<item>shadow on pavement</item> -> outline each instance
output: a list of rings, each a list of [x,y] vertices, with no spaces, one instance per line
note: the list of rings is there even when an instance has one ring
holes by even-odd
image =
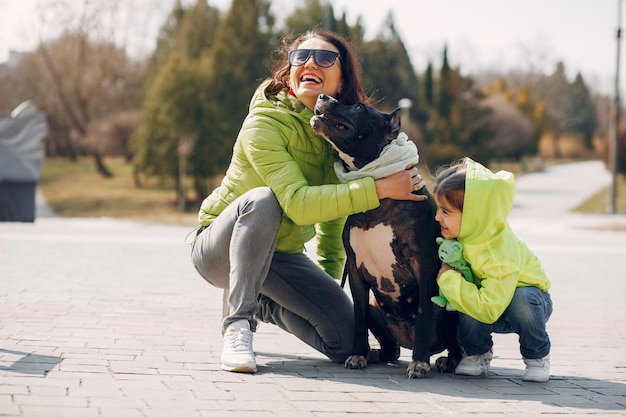
[[[276,355],[257,352],[257,357],[281,357],[284,361],[269,361],[258,367],[258,371],[255,377],[290,376],[299,376],[306,379],[332,382],[334,389],[339,392],[344,391],[364,392],[383,393],[387,391],[410,393],[429,393],[450,398],[517,402],[518,401],[536,401],[551,406],[578,409],[593,409],[611,411],[626,411],[626,384],[576,376],[552,375],[550,381],[545,383],[525,382],[521,380],[521,370],[493,366],[489,377],[468,377],[432,372],[427,378],[410,380],[404,375],[408,362],[402,360],[392,364],[379,364],[370,366],[363,370],[347,370],[340,364],[335,364],[322,360],[313,360],[295,356]]]
[[[29,375],[40,375],[45,376],[61,362],[61,357],[36,354],[27,352],[16,351],[4,349],[0,349],[0,371],[12,372]],[[6,364],[10,362],[10,366]]]

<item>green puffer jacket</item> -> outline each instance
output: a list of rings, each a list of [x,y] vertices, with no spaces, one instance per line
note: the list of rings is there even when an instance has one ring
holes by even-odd
[[[374,181],[371,177],[359,179],[345,184],[340,184],[333,169],[334,162],[338,159],[335,152],[326,141],[315,133],[310,126],[310,119],[314,114],[296,98],[284,92],[271,94],[271,81],[266,81],[258,88],[251,101],[249,114],[245,119],[234,146],[232,160],[221,184],[202,202],[198,217],[201,225],[207,226],[235,199],[250,189],[267,185],[274,193],[283,211],[283,218],[279,230],[276,251],[290,253],[303,253],[305,243],[317,235],[317,249],[318,261],[324,270],[336,279],[341,276],[345,256],[341,236],[345,220],[348,215],[366,211],[379,206]]]
[[[466,282],[458,271],[452,270],[447,271],[440,276],[437,282],[441,291],[451,305],[458,311],[466,314],[483,323],[491,324],[498,320],[510,303],[516,287],[534,286],[543,291],[548,291],[551,284],[536,255],[513,232],[508,223],[507,218],[512,207],[516,188],[513,174],[502,170],[495,174],[477,162],[467,158],[466,163],[467,167],[464,202],[460,233],[457,239],[463,246],[463,256],[471,266],[474,282]]]

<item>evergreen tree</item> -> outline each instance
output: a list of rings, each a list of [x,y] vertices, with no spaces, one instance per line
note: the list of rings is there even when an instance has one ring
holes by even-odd
[[[424,105],[428,108],[432,108],[435,103],[435,81],[433,77],[433,69],[432,62],[429,62],[426,69],[424,76],[424,85],[423,89],[424,93]]]
[[[483,101],[483,104],[489,107],[491,111],[487,118],[489,127],[493,130],[494,136],[486,144],[492,153],[493,159],[507,159],[511,158],[521,162],[521,158],[532,145],[533,137],[533,126],[531,122],[517,105],[508,98],[507,90],[492,94]]]
[[[536,103],[532,98],[528,87],[526,86],[520,87],[515,95],[515,103],[521,111],[531,123],[533,130],[531,140],[528,145],[524,150],[524,154],[537,154],[539,141],[545,129],[546,121],[544,107],[542,103]]]
[[[357,22],[353,25],[348,24],[345,11],[339,20],[334,17],[334,10],[328,1],[325,5],[319,0],[306,0],[303,6],[295,9],[290,16],[285,19],[285,27],[280,31],[280,36],[294,35],[297,36],[311,30],[322,29],[329,29],[348,39],[352,44],[357,55],[357,59],[362,63],[361,53],[364,49],[365,42],[364,37],[365,30],[361,23],[361,18],[357,17]]]
[[[200,134],[200,129],[204,117],[203,104],[206,100],[200,87],[208,84],[207,80],[208,74],[200,69],[196,62],[192,62],[182,58],[176,54],[172,54],[166,64],[156,76],[153,84],[147,93],[142,110],[142,119],[139,127],[134,137],[135,155],[135,163],[138,170],[147,174],[165,178],[178,176],[178,149],[181,141],[190,138],[197,139]]]
[[[177,52],[190,59],[198,59],[204,51],[212,46],[215,41],[216,35],[220,20],[220,13],[218,9],[214,7],[209,7],[206,0],[197,0],[195,5],[190,8],[185,14],[178,29],[176,36],[177,40]]]
[[[554,144],[554,156],[558,158],[560,156],[558,143],[560,137],[565,131],[567,127],[567,121],[565,105],[567,92],[569,87],[569,83],[565,71],[564,63],[558,62],[554,72],[549,77],[540,79],[533,93],[545,106],[547,128],[553,132]]]
[[[597,127],[597,116],[595,107],[589,91],[583,79],[582,75],[578,73],[573,83],[569,85],[566,95],[565,93],[563,129],[566,131],[578,133],[584,137],[587,146],[591,148],[593,135]]]
[[[161,30],[157,39],[157,45],[150,61],[147,78],[148,84],[166,63],[172,53],[176,53],[179,57],[187,59],[198,59],[204,50],[212,47],[215,41],[216,32],[220,21],[220,13],[217,8],[208,6],[206,0],[198,0],[192,7],[185,9],[178,0]]]
[[[564,64],[559,62],[551,76],[542,78],[538,83],[532,94],[545,106],[546,127],[552,131],[554,139],[555,157],[559,157],[558,146],[558,140],[563,133],[573,133],[581,135],[586,140],[586,145],[590,147],[592,138],[598,126],[597,111],[588,89],[581,75],[577,75],[574,82],[570,83],[567,77]]]
[[[355,47],[356,48],[356,44],[355,39],[362,39],[362,35],[358,37],[359,34],[354,32],[353,28],[347,23],[347,17],[345,11],[340,18],[336,22],[336,32],[340,34],[348,39],[350,39]]]
[[[351,26],[347,24],[345,11],[340,21],[337,22],[338,27],[337,29],[339,34],[343,36],[351,42],[357,54],[357,57],[362,64],[362,58],[359,56],[361,51],[363,51],[365,47],[366,41],[364,40],[365,36],[365,29],[362,24],[362,20],[360,16],[357,19],[355,24]]]
[[[483,95],[475,88],[472,78],[461,76],[459,69],[454,69],[449,65],[447,48],[444,48],[441,71],[437,86],[438,98],[435,106],[429,110],[429,120],[425,127],[424,135],[427,146],[424,153],[429,166],[433,167],[464,156],[470,156],[487,165],[492,157],[492,151],[486,145],[493,135],[488,123],[489,109],[482,105]]]
[[[214,98],[224,109],[224,120],[235,119],[240,124],[247,111],[247,106],[253,93],[260,81],[270,75],[267,70],[271,48],[270,42],[273,19],[269,13],[269,3],[265,0],[234,0],[230,9],[219,27],[215,44],[210,56],[217,81],[214,92]],[[228,114],[232,112],[237,114]]]
[[[553,74],[548,78],[543,81],[543,100],[546,104],[550,127],[556,132],[558,136],[565,131],[567,126],[565,104],[567,100],[567,94],[569,87],[569,82],[566,75],[564,63],[559,62]]]
[[[182,5],[181,0],[177,0],[167,18],[165,23],[160,29],[157,38],[156,47],[149,60],[147,72],[148,85],[151,81],[161,69],[167,61],[171,53],[177,49],[176,36],[177,31],[187,10]]]
[[[176,156],[183,141],[187,141],[186,146],[205,149],[205,142],[210,141],[210,131],[207,127],[215,120],[214,102],[208,93],[211,89],[213,77],[213,69],[204,57],[214,44],[220,17],[218,9],[208,6],[205,0],[198,0],[191,8],[185,9],[178,1],[160,33],[156,49],[151,61],[152,68],[146,83],[146,96],[142,105],[142,119],[138,130],[134,137],[134,147],[136,152],[135,171],[164,178],[170,177],[179,178],[181,160]],[[186,169],[194,177],[194,185],[199,198],[208,191],[203,179],[217,173],[209,164],[216,163],[212,157],[219,155],[219,151],[206,154],[202,161],[197,161]],[[221,149],[218,143],[212,143],[214,149]],[[197,157],[192,152],[192,159]]]
[[[185,169],[194,177],[194,187],[199,198],[203,198],[214,185],[213,178],[226,169],[238,131],[247,112],[249,102],[260,81],[269,75],[267,68],[271,48],[274,20],[269,11],[270,3],[266,0],[234,0],[228,13],[220,21],[216,9],[208,7],[205,0],[200,0],[188,11],[178,5],[161,33],[159,56],[170,54],[166,65],[158,72],[144,103],[144,117],[136,137],[137,166],[142,172],[163,177],[178,175],[182,164],[177,157],[182,139],[192,148],[189,157],[191,164]],[[180,91],[175,90],[178,82]]]
[[[366,90],[373,92],[373,98],[381,103],[388,111],[397,108],[399,99],[406,98],[411,100],[413,104],[411,111],[414,117],[420,114],[419,81],[411,62],[407,51],[395,27],[393,16],[390,12],[381,31],[377,37],[363,46],[363,77]]]
[[[457,86],[456,73],[451,68],[448,61],[448,56],[447,45],[443,51],[442,66],[440,70],[437,107],[439,115],[444,118],[449,118],[453,104],[455,93]]]
[[[295,9],[292,14],[285,19],[285,24],[287,32],[291,34],[298,35],[313,29],[322,29],[334,31],[340,33],[337,29],[338,25],[334,18],[334,13],[331,4],[324,4],[319,0],[306,0],[302,6]]]
[[[217,184],[216,179],[226,170],[232,153],[232,148],[236,134],[236,130],[243,120],[239,120],[237,127],[233,127],[234,132],[230,135],[223,134],[221,129],[226,129],[225,121],[221,119],[223,115],[222,103],[215,98],[216,87],[221,81],[215,75],[216,70],[213,59],[206,53],[201,59],[196,61],[197,69],[204,75],[203,83],[197,86],[202,93],[202,105],[199,109],[202,115],[198,121],[198,135],[189,157],[190,163],[190,173],[193,177],[194,188],[199,199],[203,199]]]
[[[210,112],[203,121],[202,133],[196,143],[192,156],[192,165],[197,175],[206,175],[206,179],[210,182],[210,177],[225,170],[230,159],[234,142],[243,120],[247,113],[250,100],[260,81],[269,76],[267,68],[271,49],[270,41],[273,35],[274,20],[269,11],[270,3],[266,0],[234,0],[229,11],[224,17],[218,29],[214,46],[203,59],[203,65],[211,75],[210,93],[207,97],[210,102]],[[200,178],[196,178],[196,188],[200,191],[202,187]],[[209,183],[208,189],[215,184]]]

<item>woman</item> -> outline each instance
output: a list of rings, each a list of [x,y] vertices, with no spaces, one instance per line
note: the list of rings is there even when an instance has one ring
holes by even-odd
[[[199,211],[200,230],[192,248],[192,260],[199,273],[212,285],[229,290],[228,311],[223,320],[224,348],[221,359],[224,371],[256,373],[256,363],[252,347],[252,338],[258,319],[276,325],[293,334],[334,361],[343,362],[352,351],[354,318],[351,301],[334,280],[341,275],[345,255],[340,235],[347,215],[376,208],[383,198],[421,201],[421,197],[411,193],[423,185],[416,168],[411,167],[382,179],[364,178],[340,185],[332,167],[337,156],[328,143],[315,133],[309,125],[317,98],[322,93],[334,97],[346,105],[368,101],[360,80],[360,67],[351,46],[346,40],[331,32],[315,31],[302,36],[286,47],[281,61],[276,62],[272,78],[264,81],[253,95],[250,108],[234,146],[232,160],[221,185],[204,200]],[[319,266],[304,253],[304,244],[317,235],[317,253]]]

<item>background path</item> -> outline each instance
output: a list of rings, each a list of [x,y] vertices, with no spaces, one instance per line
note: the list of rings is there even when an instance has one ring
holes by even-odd
[[[496,335],[492,374],[488,379],[434,374],[424,380],[407,380],[404,372],[411,353],[404,349],[398,366],[379,365],[363,370],[348,370],[327,360],[289,334],[263,323],[254,338],[259,372],[251,376],[220,371],[222,341],[220,333],[221,293],[203,281],[190,264],[188,246],[183,242],[190,228],[107,219],[68,219],[40,216],[35,223],[0,223],[0,416],[56,417],[97,417],[272,416],[300,417],[477,415],[481,416],[626,415],[626,276],[622,262],[626,257],[626,232],[602,230],[606,224],[626,225],[625,216],[580,216],[566,211],[608,183],[608,176],[598,161],[547,168],[546,172],[524,175],[518,179],[518,195],[511,219],[512,227],[540,257],[553,282],[554,314],[548,326],[553,341],[551,380],[544,384],[521,382],[523,366],[515,335]]]

